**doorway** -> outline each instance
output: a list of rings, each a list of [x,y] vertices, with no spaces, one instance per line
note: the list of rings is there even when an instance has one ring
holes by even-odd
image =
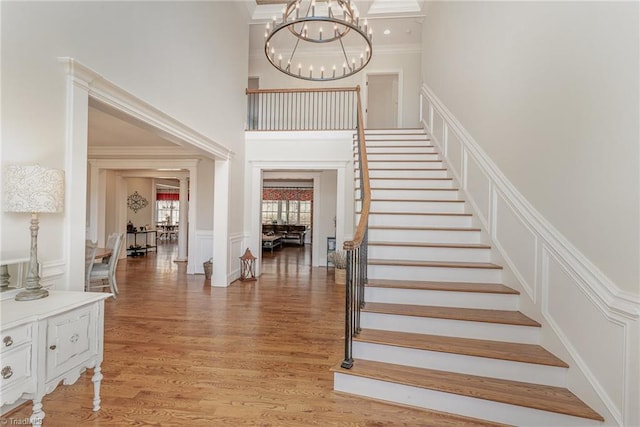
[[[399,127],[399,73],[382,73],[380,74],[367,74],[367,112],[366,116],[367,128],[372,129],[394,129]]]

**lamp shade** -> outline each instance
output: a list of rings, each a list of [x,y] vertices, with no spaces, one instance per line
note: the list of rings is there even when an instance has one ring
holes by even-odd
[[[5,169],[4,180],[4,211],[9,212],[49,213],[62,212],[64,204],[64,171],[55,169],[46,168],[36,165],[10,165]]]

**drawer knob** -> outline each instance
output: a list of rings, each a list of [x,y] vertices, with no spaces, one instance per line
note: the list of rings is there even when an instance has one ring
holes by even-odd
[[[7,379],[11,377],[13,374],[13,372],[10,366],[7,366],[2,368],[1,373],[3,379]]]
[[[55,345],[56,344],[52,345],[48,348],[51,350],[54,350],[58,347]]]
[[[8,347],[12,345],[13,344],[13,340],[11,336],[6,336],[3,338],[3,342],[6,347]]]
[[[79,337],[80,336],[76,333],[74,333],[70,338],[70,342],[74,343],[78,341]]]

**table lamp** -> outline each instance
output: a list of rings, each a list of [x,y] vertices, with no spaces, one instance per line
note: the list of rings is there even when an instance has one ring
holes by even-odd
[[[29,264],[24,289],[16,295],[15,299],[19,301],[26,301],[38,299],[48,296],[48,291],[41,286],[40,281],[37,256],[37,237],[39,226],[38,213],[53,213],[62,212],[64,203],[64,171],[46,168],[36,165],[10,165],[5,169],[4,184],[4,212],[31,213],[31,243]]]

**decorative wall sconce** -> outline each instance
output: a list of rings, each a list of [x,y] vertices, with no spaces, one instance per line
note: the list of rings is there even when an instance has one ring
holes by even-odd
[[[128,207],[136,213],[140,210],[144,208],[149,204],[147,199],[142,196],[136,191],[132,194],[127,197],[127,203]]]
[[[241,265],[241,275],[240,280],[245,281],[256,281],[255,270],[255,260],[257,259],[251,252],[249,248],[247,248],[244,254],[240,257]]]

